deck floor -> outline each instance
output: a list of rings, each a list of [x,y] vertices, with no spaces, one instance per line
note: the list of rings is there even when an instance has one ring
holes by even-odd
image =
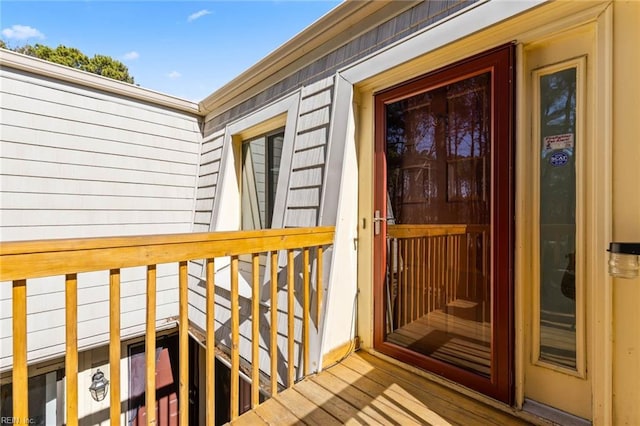
[[[338,364],[317,375],[305,379],[238,418],[232,425],[285,425],[296,424],[319,425],[361,424],[366,425],[415,425],[422,424],[445,425],[525,425],[529,423],[481,403],[363,351],[358,351]]]

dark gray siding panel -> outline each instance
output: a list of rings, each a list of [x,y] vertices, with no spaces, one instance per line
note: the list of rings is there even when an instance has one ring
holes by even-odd
[[[301,99],[292,159],[284,223],[284,227],[317,226],[320,207],[320,199],[324,175],[330,124],[334,82],[334,78],[328,78],[301,89]]]
[[[209,232],[212,218],[212,210],[218,182],[221,160],[222,148],[224,136],[220,135],[202,143],[202,150],[197,187],[196,198],[195,216],[193,227],[193,232]]]
[[[225,124],[278,98],[298,88],[306,86],[335,74],[336,71],[364,57],[446,17],[474,3],[479,0],[450,0],[448,1],[426,1],[417,5],[390,19],[386,22],[364,33],[312,63],[300,69],[252,98],[245,101],[208,121],[205,126],[204,132],[205,136],[223,128]]]

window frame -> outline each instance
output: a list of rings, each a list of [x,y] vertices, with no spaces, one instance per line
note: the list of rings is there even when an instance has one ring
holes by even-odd
[[[271,229],[284,228],[285,218],[285,210],[290,177],[301,92],[297,90],[291,94],[225,126],[218,183],[214,200],[210,232],[241,230],[241,184],[242,162],[242,142],[277,129],[284,128],[283,146],[272,220]],[[245,298],[252,298],[251,284],[240,278],[239,283],[239,295]],[[216,286],[230,291],[229,273],[216,274]],[[216,272],[225,271],[229,268],[230,260],[226,258],[218,258],[216,262]],[[203,278],[205,273],[203,264],[201,274]]]
[[[240,192],[241,202],[240,211],[242,216],[240,229],[245,230],[271,229],[275,212],[278,184],[281,169],[282,158],[282,154],[284,147],[285,126],[259,135],[242,141],[241,150]],[[245,148],[250,144],[263,138],[265,145],[265,161],[264,172],[265,176],[264,193],[265,215],[261,220],[260,227],[255,227],[255,222],[253,227],[249,227],[244,224],[244,211],[247,206],[243,205],[245,194],[243,193],[245,168]],[[283,140],[278,165],[278,174],[274,182],[272,178],[272,171],[274,164],[274,145],[273,140],[280,135]],[[260,200],[250,200],[259,204]],[[259,197],[258,190],[254,196]]]

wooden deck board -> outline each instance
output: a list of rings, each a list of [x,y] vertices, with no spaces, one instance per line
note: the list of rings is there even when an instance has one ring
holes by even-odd
[[[335,417],[324,410],[322,406],[318,406],[298,392],[283,392],[275,397],[280,403],[292,411],[295,416],[304,420],[305,423],[309,425],[327,426],[332,425],[341,425],[342,423]]]
[[[351,424],[372,425],[381,424],[365,413],[361,413],[359,409],[353,405],[337,396],[335,394],[309,379],[307,379],[295,385],[294,390],[302,395],[320,407],[325,407],[328,412],[344,424]]]
[[[371,368],[373,370],[366,373],[367,377],[378,380],[390,387],[397,387],[422,403],[426,407],[435,412],[451,424],[470,425],[486,425],[527,424],[525,422],[465,396],[434,382],[428,380],[365,352],[358,353],[358,357],[350,357],[344,365],[358,369]]]
[[[309,377],[264,403],[251,412],[242,415],[234,424],[263,424],[278,425],[295,424],[328,425],[335,424],[396,425],[421,424],[444,425],[525,425],[529,423],[507,413],[481,403],[366,352],[361,351],[351,355],[340,363],[315,376]]]
[[[294,415],[290,409],[291,408],[286,407],[275,398],[271,398],[254,409],[255,413],[266,423],[272,425],[294,425],[302,423],[301,419]],[[244,417],[243,414],[240,418]]]
[[[331,373],[330,369],[321,374],[311,378],[311,380],[332,391],[339,397],[348,401],[356,407],[361,407],[361,411],[367,414],[381,424],[401,424],[405,425],[412,424],[418,424],[415,420],[381,400],[375,399],[358,389],[350,383],[342,380]]]
[[[236,426],[241,426],[248,425],[246,426],[268,425],[268,423],[261,418],[255,411],[248,411],[229,424]]]

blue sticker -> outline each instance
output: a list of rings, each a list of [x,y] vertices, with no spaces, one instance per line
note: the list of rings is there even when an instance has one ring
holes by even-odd
[[[549,162],[552,166],[557,167],[565,166],[568,162],[569,158],[568,154],[563,151],[557,151],[559,152],[554,152],[550,157]]]

